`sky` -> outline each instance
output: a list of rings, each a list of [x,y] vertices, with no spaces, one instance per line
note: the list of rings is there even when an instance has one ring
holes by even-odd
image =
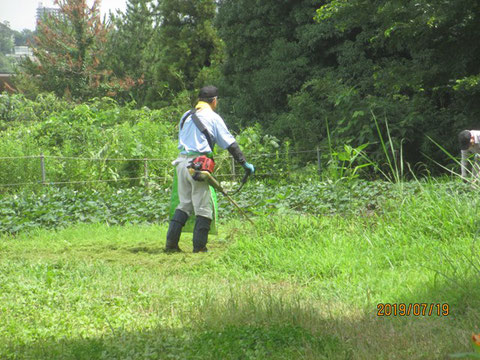
[[[26,29],[34,30],[36,22],[36,10],[40,2],[46,7],[53,7],[53,0],[0,0],[0,22],[8,21],[11,29],[19,31]],[[101,10],[102,16],[109,13],[109,11],[115,12],[115,8],[124,12],[126,8],[126,0],[101,0]],[[91,5],[92,1],[86,1]]]

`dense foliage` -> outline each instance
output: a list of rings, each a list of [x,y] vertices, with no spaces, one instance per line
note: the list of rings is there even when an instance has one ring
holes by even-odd
[[[348,110],[336,119],[345,122],[339,128],[341,137],[360,137],[359,141],[372,141],[374,130],[366,128],[370,119],[369,111],[388,120],[391,132],[396,140],[405,139],[405,157],[411,162],[419,158],[419,151],[431,156],[439,151],[425,136],[429,136],[442,142],[452,153],[456,153],[455,135],[462,129],[478,127],[479,106],[474,99],[478,96],[478,58],[480,47],[470,40],[480,34],[479,5],[474,1],[425,1],[405,3],[393,1],[383,1],[366,5],[360,1],[332,1],[317,11],[320,27],[339,44],[332,49],[338,61],[329,73],[335,82],[341,84],[346,89],[332,94],[335,99],[343,93],[340,106]]]
[[[112,71],[119,77],[129,77],[133,79],[141,79],[138,83],[130,89],[129,97],[133,98],[140,106],[144,105],[148,92],[156,93],[153,89],[154,84],[151,78],[150,68],[152,65],[148,60],[146,55],[151,45],[151,40],[154,33],[154,23],[155,17],[150,7],[152,1],[148,0],[132,0],[127,3],[126,13],[117,13],[112,19],[112,25],[116,30],[108,33],[109,39],[106,45],[109,56],[107,60]]]
[[[382,1],[367,3],[360,1],[329,1],[319,8],[318,2],[308,0],[292,2],[241,0],[220,2],[218,21],[219,30],[227,49],[227,57],[223,71],[223,86],[230,99],[224,109],[244,125],[259,121],[280,137],[289,136],[298,147],[326,142],[328,123],[334,143],[350,143],[356,146],[366,143],[379,143],[373,116],[388,124],[397,149],[403,139],[404,159],[411,163],[425,161],[422,152],[436,159],[442,158],[442,154],[426,136],[432,137],[445,146],[451,153],[456,153],[455,135],[460,129],[477,127],[479,112],[478,103],[479,77],[478,58],[480,46],[471,39],[480,34],[478,3],[474,1],[445,2],[435,1],[410,2]],[[378,157],[382,150],[378,145],[369,148]]]
[[[217,21],[220,35],[225,42],[226,58],[222,71],[222,88],[227,98],[221,108],[237,120],[238,124],[243,126],[259,122],[265,127],[283,135],[292,135],[279,127],[279,116],[288,111],[288,96],[298,91],[306,80],[317,74],[320,69],[328,64],[328,54],[323,51],[325,47],[319,35],[315,30],[313,16],[318,6],[318,2],[309,0],[305,1],[281,1],[269,0],[260,2],[255,0],[242,0],[238,1],[224,1],[220,3]],[[309,118],[299,118],[297,123],[291,125],[298,128],[299,133],[303,133],[309,123]],[[308,144],[317,144],[323,134],[309,131],[308,135],[314,137]],[[297,135],[293,140],[300,140]]]
[[[214,20],[216,8],[214,0],[165,0],[157,2],[150,0],[132,0],[127,3],[127,8],[124,14],[118,13],[112,17],[113,29],[110,33],[109,50],[108,52],[112,70],[118,76],[129,76],[142,81],[131,89],[129,95],[140,105],[147,105],[151,107],[162,107],[171,102],[178,94],[192,92],[202,86],[204,82],[212,78],[212,65],[217,65],[222,56],[221,44],[214,26]]]
[[[177,143],[178,121],[185,110],[189,108],[188,99],[177,97],[176,103],[158,110],[151,110],[145,107],[138,109],[133,105],[120,106],[110,98],[97,99],[78,105],[72,104],[51,95],[39,95],[34,102],[20,95],[0,96],[0,192],[20,190],[23,184],[30,188],[38,188],[42,183],[41,161],[40,154],[44,155],[45,182],[72,187],[103,189],[107,187],[121,187],[138,185],[170,183],[174,172],[171,163],[177,155]],[[241,133],[235,133],[236,139],[249,159],[255,162],[258,174],[271,174],[292,168],[295,154],[290,154],[288,146],[280,146],[276,137],[261,134],[260,126],[246,128]],[[215,150],[216,174],[222,177],[235,173],[240,176],[244,172],[237,164],[234,171],[230,155],[217,146]],[[312,161],[317,157],[314,151],[311,155]]]
[[[335,0],[322,2],[311,0],[288,1],[228,0],[216,1],[128,0],[126,13],[115,13],[107,24],[99,21],[95,6],[88,8],[83,0],[60,1],[67,23],[52,18],[39,27],[35,47],[42,66],[30,65],[30,74],[40,74],[44,82],[35,84],[22,80],[25,73],[20,73],[17,79],[29,97],[46,90],[61,96],[84,99],[110,92],[121,103],[135,102],[138,107],[162,108],[176,102],[178,98],[193,100],[199,87],[208,83],[218,84],[222,92],[219,111],[235,131],[259,123],[263,132],[275,136],[296,150],[342,148],[346,144],[355,147],[369,143],[366,150],[377,163],[384,156],[378,132],[386,139],[388,130],[394,150],[413,167],[421,161],[432,169],[430,159],[446,164],[448,158],[430,139],[434,140],[455,156],[458,152],[454,137],[459,130],[476,127],[480,111],[478,104],[479,78],[478,58],[480,46],[474,39],[480,34],[479,5],[474,0],[450,1],[423,1],[412,3],[384,0],[373,2]],[[80,4],[84,7],[79,18],[73,9]],[[124,79],[115,84],[111,79]]]
[[[176,153],[175,127],[180,116],[180,110],[174,107],[165,108],[161,110],[137,109],[130,107],[120,107],[110,99],[101,99],[75,106],[70,106],[51,96],[32,102],[18,96],[2,96],[0,100],[1,123],[3,130],[0,134],[0,184],[37,183],[41,182],[40,161],[38,157],[42,153],[45,157],[46,182],[57,182],[115,180],[121,178],[137,178],[144,175],[144,161],[125,161],[129,159],[155,158],[164,160],[149,163],[151,176],[164,176],[165,162],[171,161]],[[132,182],[123,182],[121,186],[139,184],[139,180]],[[98,182],[93,185],[101,186]]]

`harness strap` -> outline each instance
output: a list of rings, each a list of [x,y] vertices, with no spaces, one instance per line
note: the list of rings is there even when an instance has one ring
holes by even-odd
[[[198,117],[196,113],[196,109],[192,109],[186,114],[182,117],[180,125],[180,129],[182,129],[184,124],[184,123],[188,117],[189,116],[191,116],[194,123],[201,133],[205,136],[208,143],[212,152],[213,152],[214,148],[214,143],[210,134],[204,125]]]

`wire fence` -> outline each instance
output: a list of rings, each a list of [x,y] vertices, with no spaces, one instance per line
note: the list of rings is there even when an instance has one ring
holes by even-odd
[[[15,162],[26,160],[34,160],[38,161],[38,165],[34,165],[34,168],[38,166],[37,175],[33,175],[37,180],[0,183],[0,188],[6,188],[23,187],[39,185],[49,186],[56,185],[70,185],[102,183],[114,183],[131,182],[135,181],[142,184],[147,187],[154,181],[166,182],[171,180],[173,176],[172,158],[126,158],[104,157],[79,157],[47,155],[42,154],[38,155],[0,157],[0,166],[4,161]],[[143,174],[139,176],[121,177],[112,175],[112,178],[104,179],[99,178],[93,179],[82,179],[78,180],[68,179],[60,179],[48,181],[49,175],[47,168],[48,161],[53,161],[60,162],[63,167],[67,162],[78,161],[101,162],[101,163],[114,162],[143,163]],[[285,151],[272,153],[254,154],[250,154],[246,157],[256,165],[264,165],[267,161],[270,167],[280,167],[279,161],[285,163],[285,159],[287,159],[286,167],[289,168],[288,161],[297,156],[301,155],[316,154],[310,157],[310,162],[315,162],[319,173],[321,173],[321,153],[319,148],[311,150]],[[228,154],[215,157],[215,162],[218,164],[222,163],[223,167],[222,171],[215,174],[216,177],[235,180],[241,173],[237,172],[235,162]],[[266,166],[256,166],[257,170],[254,175],[265,177],[278,176],[278,171],[265,171]],[[155,173],[160,169],[164,169],[165,176],[159,176]],[[8,173],[8,169],[2,168],[3,173]],[[30,178],[32,175],[32,169],[30,169]],[[156,164],[153,168],[151,173],[152,164]]]
[[[170,162],[174,161],[170,158],[169,159],[163,158],[113,158],[107,157],[103,158],[99,157],[69,157],[61,156],[47,155],[39,154],[41,155],[20,156],[4,157],[0,157],[0,160],[30,159],[52,158],[53,159],[75,160],[98,161],[146,161],[144,160],[153,161],[159,161]],[[252,158],[273,157],[287,155],[293,155],[309,153],[318,153],[319,149],[314,150],[287,151],[280,152],[261,154],[251,154],[247,157]],[[217,156],[216,159],[227,159],[230,157],[223,155],[221,156]]]

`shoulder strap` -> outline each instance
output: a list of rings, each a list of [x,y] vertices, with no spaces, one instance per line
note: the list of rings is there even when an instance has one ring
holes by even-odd
[[[206,137],[208,143],[212,152],[214,149],[214,143],[210,134],[204,125],[198,117],[196,113],[196,109],[192,109],[189,113],[191,116],[194,123],[202,134]],[[183,123],[182,121],[182,125],[183,127]]]
[[[193,110],[189,110],[191,111],[186,112],[184,116],[181,118],[180,125],[180,129],[183,129],[183,126],[185,121],[188,117],[189,116],[190,116]]]

